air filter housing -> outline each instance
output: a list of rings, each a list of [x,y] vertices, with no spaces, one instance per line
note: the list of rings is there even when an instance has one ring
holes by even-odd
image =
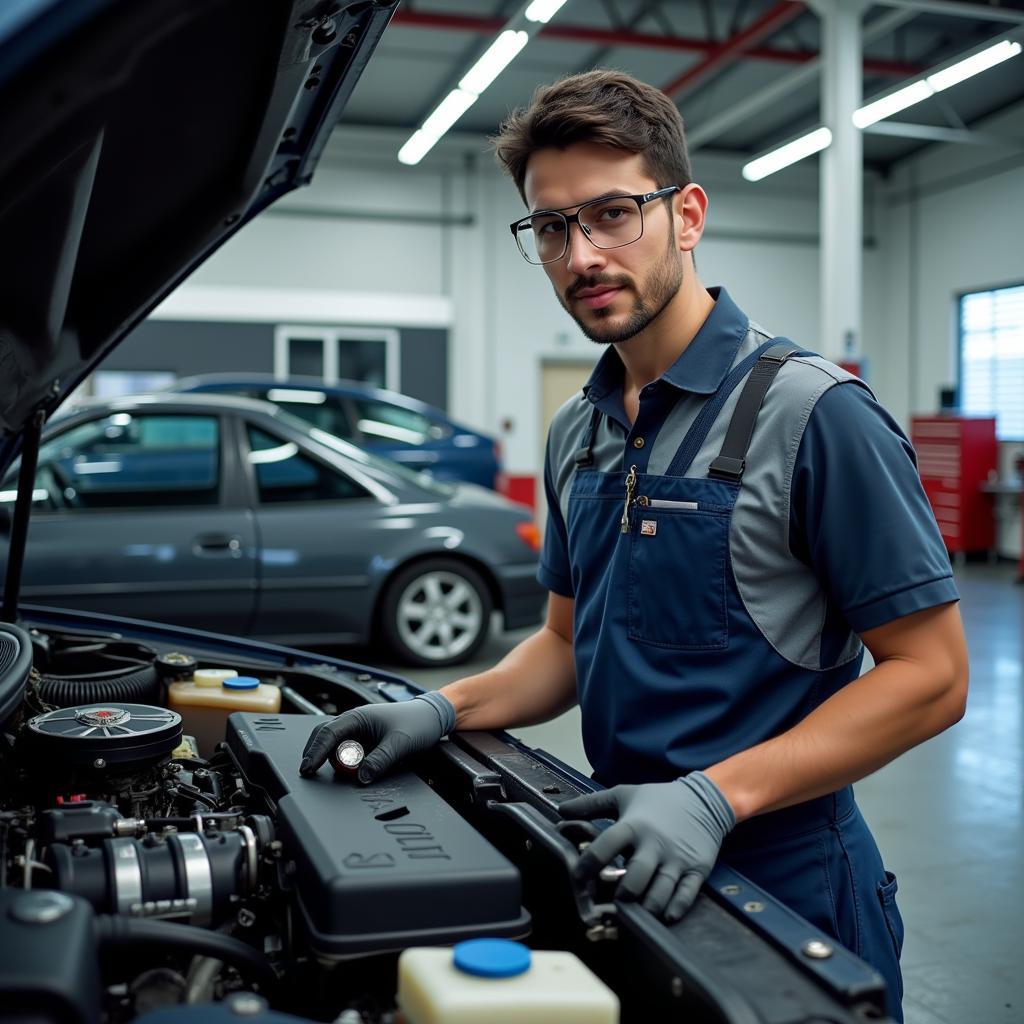
[[[181,716],[172,710],[140,704],[100,703],[68,708],[61,708],[33,718],[28,722],[27,737],[37,755],[54,759],[58,764],[93,765],[100,759],[108,764],[121,764],[157,760],[169,754],[178,746],[182,732]]]

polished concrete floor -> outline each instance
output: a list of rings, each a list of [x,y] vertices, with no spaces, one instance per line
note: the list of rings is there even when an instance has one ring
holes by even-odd
[[[906,1024],[1019,1024],[1024,1021],[1024,664],[1024,587],[1014,585],[1014,566],[971,564],[957,569],[971,662],[971,687],[967,715],[957,726],[895,761],[857,786],[858,798],[890,868],[899,878],[899,902],[907,929],[903,957]],[[579,735],[579,712],[573,711],[550,723],[514,731],[532,746],[541,747],[582,770],[588,770]],[[460,675],[488,667],[527,632],[496,634]],[[433,689],[455,677],[448,671],[388,668]],[[374,652],[350,651],[340,655],[380,664]]]

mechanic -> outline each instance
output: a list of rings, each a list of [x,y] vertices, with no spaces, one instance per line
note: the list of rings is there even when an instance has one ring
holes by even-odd
[[[894,899],[896,886],[854,801],[851,784],[954,723],[965,712],[967,657],[950,563],[919,480],[910,443],[863,382],[827,361],[772,336],[745,315],[723,289],[703,287],[692,255],[705,227],[708,196],[691,178],[680,113],[663,93],[626,75],[604,70],[575,75],[543,88],[503,123],[494,148],[532,213],[511,226],[522,256],[545,271],[561,304],[603,352],[585,388],[558,411],[549,431],[545,470],[548,517],[540,577],[551,592],[546,624],[491,669],[401,704],[361,707],[317,728],[308,743],[300,769],[314,772],[341,739],[358,739],[369,751],[359,777],[364,783],[455,729],[500,729],[548,720],[579,701],[587,756],[604,790],[561,803],[565,818],[617,818],[580,856],[577,872],[589,879],[619,853],[629,858],[617,893],[674,922],[689,908],[718,856],[877,968],[898,1000],[903,926]],[[860,675],[865,645],[875,667]]]

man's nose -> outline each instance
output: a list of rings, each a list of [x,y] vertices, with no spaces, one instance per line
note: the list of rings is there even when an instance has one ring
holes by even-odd
[[[569,224],[569,230],[567,254],[567,269],[578,276],[584,276],[588,273],[605,266],[606,261],[603,251],[594,245],[585,231],[579,223]]]

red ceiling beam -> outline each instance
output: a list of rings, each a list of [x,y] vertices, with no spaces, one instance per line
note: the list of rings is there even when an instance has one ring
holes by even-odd
[[[714,51],[695,65],[689,68],[662,88],[665,93],[677,99],[697,88],[716,74],[733,64],[759,43],[791,22],[806,10],[806,3],[782,0],[743,30],[717,45]]]
[[[722,44],[713,40],[606,29],[560,23],[544,25],[539,34],[547,38],[590,43],[600,46],[650,48],[696,52],[710,57],[715,55]],[[470,32],[482,35],[494,35],[504,29],[507,22],[503,19],[400,9],[392,17],[392,24],[401,27]],[[751,46],[742,53],[741,57],[791,64],[801,64],[820,55],[815,52]],[[894,61],[864,60],[864,72],[897,77],[908,77],[920,73],[922,67]]]

